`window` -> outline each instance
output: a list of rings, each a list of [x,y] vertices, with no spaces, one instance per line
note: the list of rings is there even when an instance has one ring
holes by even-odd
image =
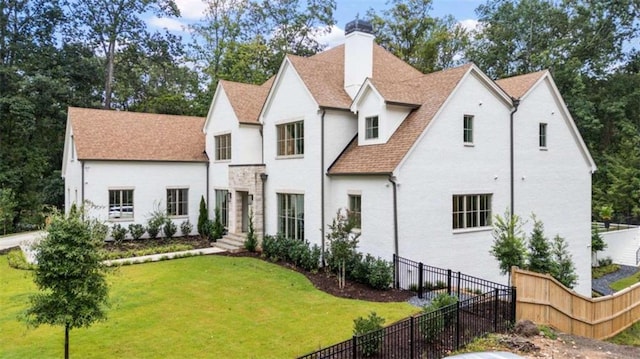
[[[224,135],[215,136],[215,143],[216,147],[215,158],[217,160],[231,160],[231,134],[226,134]]]
[[[167,214],[170,216],[184,216],[188,215],[188,189],[183,188],[179,189],[167,189]]]
[[[109,190],[109,213],[108,215],[109,219],[133,219],[133,189],[123,189],[121,190]]]
[[[379,123],[378,116],[374,116],[370,117],[366,117],[365,120],[365,139],[377,139],[379,136],[379,129],[378,125]]]
[[[547,146],[547,124],[545,123],[540,123],[539,126],[539,147],[544,148],[548,147]]]
[[[216,209],[218,209],[220,213],[221,221],[224,227],[228,227],[228,190],[215,190],[215,199]]]
[[[304,154],[304,128],[303,121],[290,123],[277,126],[277,143],[278,149],[277,156],[301,155]]]
[[[304,240],[304,195],[300,194],[278,194],[278,232],[288,238]]]
[[[479,194],[477,195],[453,195],[453,229],[458,229],[491,226],[491,194]]]
[[[472,144],[473,142],[473,121],[474,117],[470,115],[465,115],[463,121],[463,140],[465,144]]]
[[[349,195],[349,214],[354,222],[354,228],[361,228],[361,195]]]

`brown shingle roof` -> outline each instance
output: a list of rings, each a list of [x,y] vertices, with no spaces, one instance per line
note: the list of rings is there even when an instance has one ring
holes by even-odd
[[[202,130],[205,119],[200,117],[181,116],[79,108],[69,107],[68,112],[68,119],[71,123],[78,160],[122,160],[206,162],[208,159],[205,153],[205,136]]]
[[[270,89],[273,82],[273,77],[261,85],[254,85],[222,80],[220,82],[240,123],[259,124],[259,116]]]
[[[349,109],[352,101],[344,89],[344,44],[307,58],[291,55],[287,56],[316,101],[320,106],[334,108]],[[373,45],[373,65],[372,78],[384,82],[395,82],[423,76],[422,73],[401,60],[377,44]]]
[[[536,72],[502,79],[496,81],[496,83],[510,96],[517,99],[521,98],[539,79],[547,73],[547,70],[544,70]]]
[[[420,89],[413,94],[394,94],[399,98],[420,102],[421,106],[406,118],[387,142],[383,144],[362,146],[358,146],[357,138],[352,141],[345,150],[329,169],[329,174],[348,174],[375,173],[386,174],[391,173],[399,164],[459,82],[472,65],[468,64],[459,67],[424,75],[419,78],[408,80],[397,86],[389,86],[389,91],[403,89]]]

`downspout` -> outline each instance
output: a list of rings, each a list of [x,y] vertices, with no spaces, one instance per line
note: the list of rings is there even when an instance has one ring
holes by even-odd
[[[510,210],[511,218],[515,214],[514,203],[514,114],[517,112],[520,100],[515,98],[512,98],[514,108],[510,115]]]
[[[262,184],[262,237],[263,241],[266,235],[266,203],[265,205],[266,200],[266,196],[265,192],[266,186],[266,181],[268,177],[269,176],[265,173],[261,173],[260,176]]]
[[[85,214],[84,207],[85,187],[85,163],[84,161],[80,161],[81,165],[81,179],[82,183],[81,184],[81,203],[80,208],[84,208],[81,212],[82,218],[84,221],[84,212]]]
[[[210,177],[209,170],[210,168],[210,164],[207,160],[206,165],[206,191],[205,189],[206,195],[206,201],[207,207],[208,209],[210,205],[209,198],[210,186],[209,188],[210,182]]]
[[[324,120],[326,112],[323,108],[320,121],[321,125],[321,186],[321,264],[324,265],[325,241],[325,180],[325,143],[324,139],[325,133],[325,124]]]
[[[390,175],[388,179],[392,184],[393,192],[393,211],[394,233],[394,252],[397,257],[399,254],[398,230],[398,226],[397,205],[397,187],[396,176]]]

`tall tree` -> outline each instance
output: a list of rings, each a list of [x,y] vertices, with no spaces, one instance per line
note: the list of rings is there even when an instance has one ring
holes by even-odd
[[[118,47],[124,47],[145,37],[146,33],[146,25],[141,16],[145,13],[151,12],[161,16],[179,16],[179,10],[173,0],[117,0],[111,1],[91,0],[76,1],[73,5],[73,16],[78,23],[76,28],[86,40],[90,44],[94,45],[101,53],[105,60],[104,95],[104,108],[111,108],[116,51]]]
[[[77,212],[68,216],[57,214],[53,216],[47,229],[48,235],[35,246],[36,252],[37,267],[35,271],[34,282],[41,292],[30,297],[31,306],[27,309],[25,318],[30,325],[38,326],[44,324],[65,327],[65,339],[64,348],[65,358],[69,358],[69,333],[71,329],[91,326],[95,322],[106,318],[105,307],[107,303],[108,288],[105,276],[105,270],[99,250],[103,240],[94,229],[96,222],[84,221]]]
[[[526,263],[526,249],[524,239],[524,234],[522,230],[522,222],[519,216],[510,214],[507,210],[503,216],[497,215],[494,217],[492,234],[494,239],[490,252],[498,261],[500,270],[502,274],[507,274],[509,278],[509,282],[511,282],[511,268],[515,266],[523,268]]]
[[[450,16],[442,18],[434,18],[429,14],[432,9],[432,0],[391,0],[391,7],[379,14],[372,9],[368,11],[367,15],[373,26],[376,36],[376,40],[380,45],[423,72],[429,72],[453,66],[458,63],[461,54],[468,44],[468,35],[465,29]]]

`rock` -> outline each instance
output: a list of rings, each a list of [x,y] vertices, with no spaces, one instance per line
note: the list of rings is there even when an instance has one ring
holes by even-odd
[[[532,337],[538,335],[540,332],[538,328],[535,323],[534,323],[530,320],[521,320],[516,323],[514,328],[514,332],[519,335],[526,337]]]

